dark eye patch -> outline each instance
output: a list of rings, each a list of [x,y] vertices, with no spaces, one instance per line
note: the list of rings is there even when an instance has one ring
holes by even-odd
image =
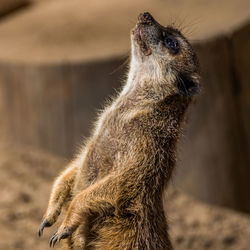
[[[180,94],[184,96],[192,96],[199,93],[200,91],[200,84],[198,82],[194,82],[189,76],[185,74],[179,73],[177,79],[177,86]]]
[[[172,54],[177,54],[179,51],[179,44],[177,40],[174,36],[170,35],[167,35],[164,39],[164,43],[165,47],[169,49]]]

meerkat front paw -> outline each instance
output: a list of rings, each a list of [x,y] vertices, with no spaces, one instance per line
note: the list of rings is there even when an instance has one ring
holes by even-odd
[[[62,239],[64,239],[70,236],[76,230],[80,223],[83,219],[83,212],[82,207],[84,207],[84,203],[81,202],[80,196],[77,196],[72,202],[70,206],[67,211],[66,216],[64,220],[59,228],[54,234],[51,238],[49,244],[54,247],[54,245]]]
[[[50,212],[48,215],[47,212],[43,218],[43,220],[38,229],[38,236],[41,237],[43,233],[43,231],[45,227],[49,227],[53,225],[57,220],[58,217],[60,213],[58,209],[53,209],[56,211]]]
[[[61,239],[64,239],[70,236],[70,234],[71,236],[74,230],[69,230],[68,228],[64,227],[61,231],[60,229],[54,233],[49,242],[50,247],[54,247],[57,242],[60,242]]]
[[[72,233],[76,230],[77,226],[66,226],[64,221],[61,226],[59,228],[52,236],[49,242],[50,247],[54,247],[57,242],[60,242],[61,239],[63,239],[67,238],[72,235]]]
[[[43,216],[43,220],[39,227],[38,232],[39,237],[42,236],[44,228],[52,226],[57,220],[61,212],[62,208],[67,206],[68,202],[72,198],[71,195],[72,187],[74,183],[74,180],[77,169],[77,165],[72,165],[66,169],[59,175],[55,181],[52,189],[48,206],[45,215]]]
[[[43,220],[39,227],[38,232],[38,236],[41,237],[43,233],[43,231],[45,227],[49,227],[53,225],[46,219],[44,220]]]

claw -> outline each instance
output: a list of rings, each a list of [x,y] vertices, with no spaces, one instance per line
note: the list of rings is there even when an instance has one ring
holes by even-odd
[[[50,227],[51,225],[51,224],[48,220],[44,220],[40,225],[38,231],[38,236],[41,237],[43,233],[44,228],[46,227]]]
[[[51,247],[53,246],[53,248],[57,240],[58,235],[57,237],[57,232],[55,232],[52,236],[49,242],[50,247]]]
[[[54,247],[58,240],[58,242],[62,241],[60,240],[66,238],[71,234],[68,230],[68,232],[60,233],[58,236],[57,232],[54,233],[49,242],[50,247]]]

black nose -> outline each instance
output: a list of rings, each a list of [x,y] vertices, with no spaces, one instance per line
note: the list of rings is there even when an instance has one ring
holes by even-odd
[[[140,14],[138,18],[139,22],[145,24],[151,24],[153,21],[154,20],[151,14],[147,12]]]

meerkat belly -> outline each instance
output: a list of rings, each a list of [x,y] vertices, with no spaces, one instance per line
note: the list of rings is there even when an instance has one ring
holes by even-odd
[[[106,128],[105,126],[98,135],[95,141],[91,147],[88,151],[86,157],[88,180],[91,184],[98,180],[113,172],[114,171],[118,170],[124,166],[124,162],[130,161],[132,157],[136,158],[138,156],[134,154],[138,151],[137,147],[144,143],[139,141],[142,139],[142,135],[141,125],[135,125],[134,119],[126,120],[117,119],[115,124],[106,124]]]

